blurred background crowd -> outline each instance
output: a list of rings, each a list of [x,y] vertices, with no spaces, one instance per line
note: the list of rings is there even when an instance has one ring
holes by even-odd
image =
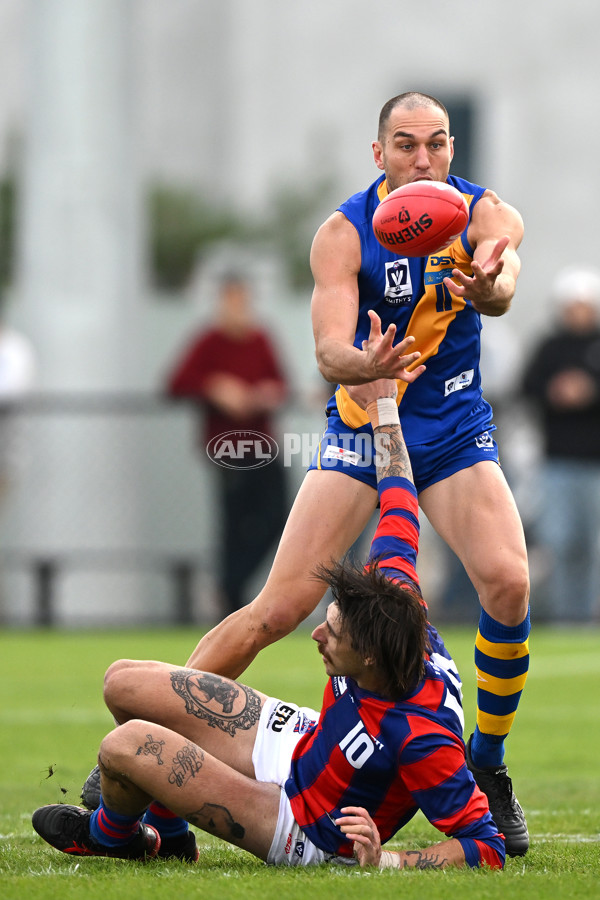
[[[524,520],[531,556],[533,617],[561,624],[600,621],[600,281],[596,234],[600,186],[596,162],[599,5],[593,0],[525,5],[508,0],[499,8],[458,0],[449,9],[432,0],[411,7],[385,0],[374,6],[359,0],[252,0],[2,0],[0,17],[0,619],[4,624],[109,624],[172,621],[209,623],[251,597],[268,570],[278,533],[321,429],[328,388],[316,369],[310,322],[309,248],[315,229],[346,197],[369,184],[377,174],[370,154],[380,108],[389,97],[411,88],[437,95],[449,109],[456,148],[452,172],[494,189],[524,217],[523,269],[513,307],[503,319],[485,319],[482,337],[484,390],[494,408],[501,459]],[[424,521],[421,577],[436,621],[471,621],[476,600],[459,564],[443,549]],[[250,473],[218,467],[204,451],[212,435],[229,428],[264,433],[297,451]],[[239,364],[212,370],[206,342]]]

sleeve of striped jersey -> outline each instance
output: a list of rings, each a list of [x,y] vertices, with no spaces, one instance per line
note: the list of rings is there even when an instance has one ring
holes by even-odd
[[[401,772],[403,781],[416,803],[430,822],[446,836],[458,839],[463,847],[467,864],[471,867],[486,865],[492,868],[502,868],[505,860],[504,840],[498,832],[489,811],[487,800],[475,783],[466,766],[464,754],[457,743],[451,737],[433,733],[419,733],[403,747],[401,754]]]
[[[418,503],[416,490],[412,482],[403,477],[391,476],[381,480],[377,486],[380,500],[380,519],[370,549],[369,560],[378,559],[381,568],[389,578],[403,578],[418,583],[416,569],[419,535]]]

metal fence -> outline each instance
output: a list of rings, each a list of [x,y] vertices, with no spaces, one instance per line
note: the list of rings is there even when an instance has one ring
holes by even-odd
[[[218,547],[219,511],[213,483],[214,467],[198,443],[198,415],[194,407],[151,394],[85,394],[46,394],[29,398],[18,406],[0,407],[0,624],[15,626],[108,627],[143,624],[212,624],[221,616],[215,576]],[[288,500],[291,505],[324,424],[322,402],[311,404],[294,403],[279,420],[280,448],[288,474]],[[537,450],[526,451],[532,440],[528,420],[514,407],[503,424],[503,462],[527,525],[535,512],[533,471]],[[449,575],[448,555],[424,516],[421,517],[420,578],[433,615],[442,619],[448,612],[442,584]],[[263,586],[276,547],[249,583],[247,601]]]
[[[213,491],[211,464],[197,443],[197,414],[189,404],[176,404],[158,395],[54,395],[32,397],[18,406],[5,408],[0,420],[0,476],[5,484],[0,509],[0,617],[5,624],[74,625],[169,622],[213,622],[219,615],[214,578],[218,516]]]

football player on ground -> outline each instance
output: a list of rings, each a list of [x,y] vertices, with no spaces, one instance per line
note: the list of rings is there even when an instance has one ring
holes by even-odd
[[[429,624],[416,573],[419,528],[417,498],[398,414],[395,380],[383,380],[347,390],[357,403],[367,410],[377,444],[377,476],[381,514],[366,568],[346,562],[320,567],[315,576],[333,590],[325,621],[313,631],[328,679],[320,712],[271,697],[220,676],[158,662],[122,660],[110,666],[105,679],[105,701],[119,725],[104,738],[99,751],[100,805],[93,811],[63,804],[42,807],[33,814],[33,827],[52,846],[68,854],[140,859],[160,855],[195,861],[199,855],[189,823],[238,846],[271,864],[302,865],[337,862],[393,868],[503,867],[505,843],[491,816],[486,798],[466,766],[460,679],[437,631]],[[419,809],[447,839],[422,849],[382,850],[382,844],[394,837]]]

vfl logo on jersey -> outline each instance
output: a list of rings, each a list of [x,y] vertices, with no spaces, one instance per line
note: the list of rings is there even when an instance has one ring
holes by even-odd
[[[393,305],[409,302],[412,298],[412,283],[410,273],[409,264],[407,259],[399,259],[385,264],[385,273],[386,287],[384,295],[384,299],[388,304]]]
[[[487,449],[492,450],[494,447],[494,441],[488,430],[480,435],[475,439],[476,446],[480,449]]]
[[[474,368],[461,373],[445,382],[445,397],[457,391],[465,389],[472,384],[474,375]]]

